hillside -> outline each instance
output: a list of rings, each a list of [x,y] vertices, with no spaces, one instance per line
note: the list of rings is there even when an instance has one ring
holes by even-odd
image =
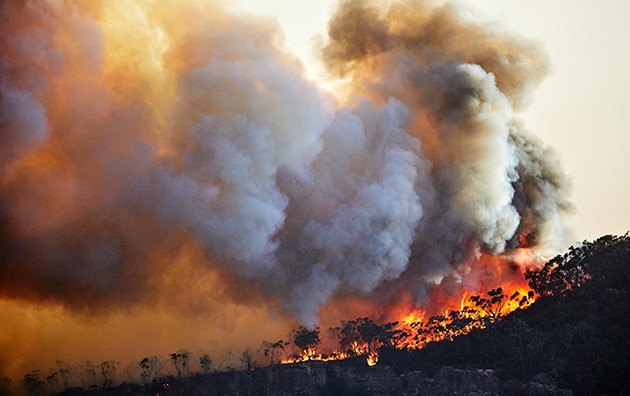
[[[551,260],[540,271],[528,273],[530,287],[541,296],[529,309],[517,311],[485,329],[457,338],[453,341],[430,344],[420,351],[385,351],[381,352],[381,362],[398,368],[417,369],[430,374],[446,364],[461,367],[494,369],[501,378],[524,380],[543,372],[560,385],[573,390],[575,394],[625,394],[630,392],[630,239],[627,234],[621,237],[605,236],[593,242],[586,242]]]
[[[249,372],[244,371],[218,373],[187,378],[158,381],[149,386],[123,385],[116,389],[87,391],[79,389],[70,389],[60,395],[73,396],[86,394],[91,396],[112,395],[159,395],[163,396],[206,395],[210,396],[225,395],[362,395],[464,395],[475,394],[490,395],[507,394],[511,395],[520,394],[537,395],[542,394],[571,395],[571,391],[559,388],[550,378],[540,375],[524,384],[519,381],[503,381],[494,370],[480,369],[459,369],[445,366],[431,377],[417,370],[398,372],[392,367],[381,365],[369,367],[364,362],[331,362],[311,361],[302,363],[263,368]]]
[[[630,392],[630,236],[607,236],[572,247],[568,252],[551,260],[541,270],[526,273],[530,286],[539,297],[527,310],[518,310],[502,319],[487,323],[485,327],[447,341],[433,342],[418,350],[402,350],[386,346],[380,348],[378,365],[368,368],[363,357],[333,362],[307,362],[261,368],[255,370],[206,374],[183,378],[164,379],[145,385],[121,385],[116,388],[91,390],[69,389],[60,394],[121,395],[159,394],[164,395],[219,395],[226,394],[278,395],[363,394],[379,395],[410,394],[444,395],[449,394],[523,395],[562,394],[588,395],[593,394],[626,394]]]

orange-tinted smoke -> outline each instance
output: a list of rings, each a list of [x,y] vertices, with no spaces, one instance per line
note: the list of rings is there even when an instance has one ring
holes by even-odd
[[[330,21],[328,38],[321,55],[332,76],[347,78],[343,99],[336,100],[305,79],[301,63],[283,49],[283,34],[273,20],[238,14],[220,2],[129,0],[107,1],[15,1],[2,2],[0,34],[0,295],[6,311],[31,332],[20,341],[1,340],[12,373],[27,366],[55,341],[61,346],[84,345],[62,359],[89,354],[90,334],[102,341],[104,334],[90,323],[97,320],[126,343],[142,337],[141,327],[159,326],[155,313],[169,317],[150,344],[133,351],[137,354],[175,347],[170,334],[182,330],[175,323],[199,324],[221,343],[232,333],[240,335],[217,348],[251,345],[286,332],[295,319],[312,327],[323,317],[330,322],[361,311],[385,317],[388,307],[403,302],[437,311],[468,291],[482,292],[541,262],[540,256],[565,246],[568,181],[551,152],[516,120],[549,68],[546,54],[537,44],[504,32],[500,27],[482,25],[459,7],[423,1],[386,2],[342,1]],[[204,346],[204,334],[176,336],[178,341]],[[79,341],[63,335],[75,326],[86,330]],[[48,323],[58,339],[31,323]],[[254,324],[267,321],[265,331],[250,332]],[[525,247],[519,237],[530,234]]]

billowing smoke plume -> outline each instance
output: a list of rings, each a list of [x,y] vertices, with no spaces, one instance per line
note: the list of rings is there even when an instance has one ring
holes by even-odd
[[[464,287],[472,287],[461,279],[471,270],[466,261],[480,252],[504,255],[514,248],[535,246],[539,252],[548,254],[568,243],[562,217],[572,209],[567,199],[568,182],[551,153],[515,119],[514,113],[527,107],[534,89],[549,70],[546,53],[534,43],[501,31],[499,26],[482,27],[466,11],[449,4],[438,6],[429,2],[417,1],[394,3],[384,6],[377,2],[351,0],[340,3],[329,29],[330,42],[323,48],[323,57],[331,73],[349,80],[349,97],[369,97],[373,103],[382,104],[394,98],[403,102],[413,116],[405,132],[423,142],[419,157],[426,157],[424,169],[431,176],[415,188],[417,194],[427,196],[420,201],[425,215],[419,222],[413,237],[413,254],[407,265],[406,285],[415,284],[416,299],[421,300],[431,282],[440,283],[447,277]]]
[[[507,256],[521,247],[547,253],[566,245],[563,217],[569,210],[566,177],[548,150],[514,118],[531,101],[532,91],[548,72],[547,56],[537,45],[492,26],[486,27],[453,5],[435,5],[424,0],[389,3],[352,0],[341,2],[329,25],[329,36],[320,51],[332,78],[343,78],[337,100],[306,79],[299,61],[283,49],[283,37],[274,21],[235,14],[216,2],[122,0],[118,1],[5,1],[0,7],[0,131],[2,138],[0,161],[0,295],[5,299],[55,302],[81,312],[106,312],[111,308],[158,303],[164,297],[186,292],[186,285],[173,289],[174,263],[199,262],[220,291],[207,298],[254,305],[264,295],[310,326],[317,324],[319,310],[336,296],[357,295],[385,304],[409,294],[417,304],[431,304],[431,290],[442,286],[450,291],[481,286],[484,255]],[[199,298],[200,309],[212,310],[213,304]]]

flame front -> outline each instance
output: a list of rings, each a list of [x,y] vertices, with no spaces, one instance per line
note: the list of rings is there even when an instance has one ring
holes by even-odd
[[[358,333],[349,344],[346,352],[337,348],[324,345],[306,348],[298,354],[282,360],[281,364],[287,364],[311,361],[326,361],[341,360],[359,357],[365,357],[368,366],[373,366],[377,364],[379,359],[379,350],[383,347],[395,348],[401,350],[415,350],[423,348],[428,343],[440,341],[453,341],[456,337],[464,335],[474,330],[480,330],[518,309],[525,309],[533,303],[535,295],[527,286],[515,286],[506,290],[499,288],[488,291],[485,295],[472,295],[464,294],[458,306],[449,307],[441,314],[428,317],[427,312],[418,307],[414,308],[399,321],[392,322],[381,326],[387,334],[370,341],[364,341]]]

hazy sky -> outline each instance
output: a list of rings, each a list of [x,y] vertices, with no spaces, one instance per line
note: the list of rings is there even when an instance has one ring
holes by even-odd
[[[630,210],[625,206],[630,201],[629,164],[626,154],[630,146],[629,94],[630,90],[630,26],[626,23],[630,11],[630,0],[608,0],[604,2],[585,0],[470,0],[460,2],[474,8],[489,21],[502,23],[512,31],[543,43],[552,58],[553,71],[536,92],[535,100],[526,113],[520,114],[529,128],[555,149],[573,183],[573,200],[577,211],[570,220],[577,240],[592,239],[605,234],[622,234],[630,229]],[[313,36],[325,33],[327,19],[335,2],[330,0],[301,2],[289,0],[247,0],[247,7],[262,13],[276,16],[285,31],[287,46],[305,61],[309,70],[315,70],[312,48],[316,42]]]

